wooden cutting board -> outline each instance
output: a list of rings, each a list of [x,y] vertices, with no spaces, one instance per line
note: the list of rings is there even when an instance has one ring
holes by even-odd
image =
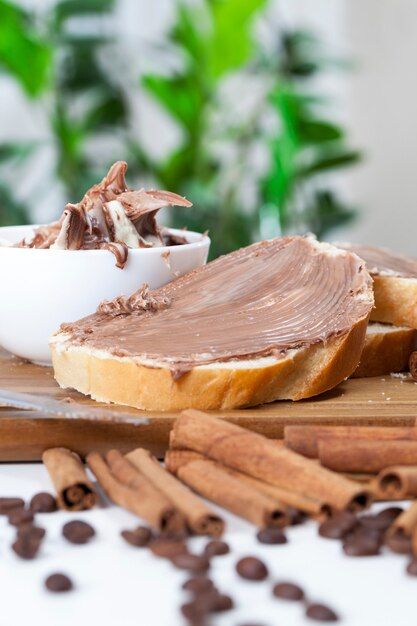
[[[383,377],[348,380],[332,390],[313,399],[296,402],[278,402],[253,408],[240,410],[212,411],[212,413],[272,438],[282,438],[285,425],[296,424],[377,425],[414,425],[417,414],[417,383],[409,379],[404,380],[388,376]],[[124,451],[140,445],[150,449],[161,458],[167,448],[169,432],[178,413],[172,412],[147,412],[125,407],[118,407],[128,413],[148,417],[150,422],[141,425],[96,423],[86,420],[72,420],[63,418],[33,419],[33,412],[0,408],[0,461],[28,461],[39,460],[43,451],[49,447],[58,446],[68,447],[83,455],[93,449],[104,451],[115,446]],[[47,396],[62,400],[69,397],[88,406],[108,406],[96,402],[74,391],[61,390],[53,378],[53,370],[31,364],[10,355],[0,349],[0,387],[22,392]]]

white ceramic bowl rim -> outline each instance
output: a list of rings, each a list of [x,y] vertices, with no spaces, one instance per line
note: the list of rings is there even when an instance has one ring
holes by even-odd
[[[211,241],[208,235],[192,231],[164,227],[164,230],[170,234],[182,236],[187,239],[187,243],[178,245],[168,246],[157,246],[150,248],[129,248],[129,255],[144,254],[160,254],[162,252],[180,248],[192,249],[204,247]],[[40,225],[33,224],[31,225],[8,226],[0,227],[0,240],[8,241],[15,243],[30,235],[33,230]],[[104,253],[108,254],[108,250],[69,250],[30,248],[21,248],[5,246],[0,246],[0,250],[15,251],[18,253],[26,252],[44,254],[47,252],[50,254],[72,254],[75,252],[85,255],[95,255]],[[8,238],[8,231],[11,235]]]

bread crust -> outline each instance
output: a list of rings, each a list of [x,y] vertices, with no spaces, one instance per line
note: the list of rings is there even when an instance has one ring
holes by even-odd
[[[411,278],[404,278],[393,276],[373,275],[374,287],[375,307],[371,314],[371,320],[393,324],[397,326],[406,326],[417,329],[417,279]]]
[[[359,364],[352,376],[353,377],[366,377],[386,375],[392,372],[400,372],[408,370],[408,363],[411,352],[417,348],[417,330],[410,328],[387,326],[371,323],[368,327],[364,347]]]
[[[233,362],[211,366],[199,366],[174,381],[168,368],[152,368],[126,356],[122,358],[97,352],[87,347],[70,345],[60,333],[52,338],[50,345],[56,381],[64,388],[73,388],[101,402],[112,402],[141,409],[163,411],[193,408],[205,410],[247,407],[282,399],[298,400],[316,395],[332,388],[351,375],[357,365],[363,348],[368,318],[366,317],[354,324],[348,333],[308,347],[290,351],[282,358],[268,357],[267,365],[261,366],[262,360],[246,362],[245,368],[233,366]]]

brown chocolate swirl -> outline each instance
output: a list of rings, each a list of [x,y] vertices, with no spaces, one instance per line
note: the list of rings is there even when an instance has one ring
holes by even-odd
[[[89,189],[78,204],[67,204],[61,217],[57,222],[36,229],[33,238],[28,242],[24,240],[17,247],[49,248],[73,250],[88,249],[108,249],[115,255],[117,267],[123,268],[127,261],[129,247],[147,247],[168,245],[164,232],[156,221],[156,213],[165,206],[191,206],[190,202],[184,198],[171,192],[154,190],[130,190],[125,180],[127,166],[125,162],[119,161],[114,164],[101,182]]]
[[[156,312],[168,308],[172,302],[167,296],[152,296],[149,291],[149,285],[145,284],[129,297],[120,296],[110,301],[105,300],[97,307],[97,312],[112,317],[131,315],[141,315],[147,311]]]
[[[364,268],[363,263],[356,255],[304,237],[287,237],[261,242],[222,257],[150,293],[154,299],[170,298],[171,306],[154,311],[145,311],[141,316],[125,315],[111,318],[102,311],[65,327],[65,331],[75,343],[94,349],[111,351],[114,355],[136,357],[150,365],[168,367],[173,371],[186,371],[196,366],[217,362],[285,354],[288,350],[325,341],[331,337],[348,333],[356,322],[369,316],[373,304],[371,278]]]
[[[340,244],[343,249],[349,250],[355,253],[365,261],[366,268],[371,275],[388,275],[406,278],[417,278],[417,259],[398,254],[382,247],[357,244]]]

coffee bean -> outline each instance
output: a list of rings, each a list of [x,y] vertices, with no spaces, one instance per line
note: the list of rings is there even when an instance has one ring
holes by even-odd
[[[182,554],[178,554],[173,557],[171,561],[175,567],[193,572],[205,572],[210,568],[210,562],[207,556],[201,555],[197,555],[186,553]]]
[[[34,515],[31,510],[19,508],[21,509],[15,509],[11,511],[8,516],[8,520],[10,525],[18,526],[22,524],[29,523],[33,522],[34,518]]]
[[[331,622],[338,621],[339,618],[333,610],[326,606],[321,604],[311,604],[307,606],[306,612],[306,616],[313,620],[327,622]]]
[[[196,601],[204,613],[215,613],[224,612],[232,609],[234,605],[232,598],[228,595],[222,594],[215,590],[213,590],[203,594],[197,595]]]
[[[194,600],[193,601],[183,604],[180,608],[182,615],[193,625],[198,625],[206,623],[203,619],[205,615],[203,608]]]
[[[331,516],[319,525],[319,535],[326,538],[333,539],[343,539],[357,524],[357,517],[350,512],[344,511],[342,512],[338,512]]]
[[[13,551],[21,558],[26,560],[30,560],[34,558],[37,554],[39,550],[41,544],[40,540],[29,535],[24,535],[18,537],[12,545]]]
[[[385,543],[393,552],[401,554],[412,554],[412,544],[411,537],[407,536],[401,529],[397,529],[394,533],[391,534],[386,537]]]
[[[185,529],[181,531],[167,530],[161,530],[158,536],[160,539],[164,539],[176,541],[184,541],[188,539],[190,535],[190,533]]]
[[[392,506],[385,509],[384,509],[377,514],[377,517],[386,520],[386,528],[388,528],[392,523],[403,511],[404,510],[400,507],[396,507]]]
[[[343,546],[343,550],[346,555],[359,557],[364,556],[374,556],[380,554],[380,542],[376,541],[372,539],[360,538],[352,538],[345,540]]]
[[[76,520],[69,522],[64,525],[62,531],[63,536],[71,543],[76,544],[85,544],[95,535],[95,531],[93,527],[89,524],[83,521],[79,520]]]
[[[46,531],[44,528],[35,526],[31,524],[23,524],[17,527],[17,538],[25,537],[28,536],[36,540],[41,541],[45,537]]]
[[[210,558],[214,556],[218,556],[228,554],[230,551],[230,547],[226,542],[217,540],[212,540],[206,544],[204,550],[204,554]]]
[[[8,515],[12,510],[17,509],[23,509],[25,505],[24,500],[20,498],[10,497],[0,497],[0,515]]]
[[[293,526],[302,524],[306,521],[308,517],[306,513],[297,509],[293,507],[287,507],[287,513],[290,519],[290,525]]]
[[[368,527],[359,524],[351,532],[346,535],[345,540],[355,539],[356,540],[373,541],[381,545],[383,542],[385,531],[376,528]]]
[[[165,539],[160,537],[154,539],[149,543],[149,547],[153,554],[156,556],[170,559],[180,554],[185,554],[189,551],[184,541],[180,540],[169,539]]]
[[[375,515],[363,515],[358,520],[360,525],[366,528],[377,530],[383,533],[391,524],[392,521],[388,517]]]
[[[212,580],[206,577],[202,576],[200,577],[196,577],[189,579],[182,585],[182,589],[183,589],[197,595],[201,593],[205,593],[214,589],[214,584]]]
[[[245,557],[239,560],[236,565],[236,570],[239,576],[245,579],[255,581],[261,581],[267,578],[269,573],[267,568],[265,564],[258,558],[248,556],[250,557]]]
[[[45,586],[49,591],[54,592],[66,592],[72,590],[73,584],[71,580],[65,575],[60,573],[56,573],[49,576],[45,581]]]
[[[35,513],[49,513],[54,512],[58,509],[56,500],[54,496],[49,493],[45,492],[40,492],[32,497],[29,508]]]
[[[273,590],[273,595],[278,598],[293,601],[300,601],[304,599],[304,591],[298,586],[294,584],[285,582],[274,585]]]
[[[152,532],[148,527],[140,526],[133,530],[125,530],[121,531],[121,535],[126,542],[133,546],[138,547],[144,547],[148,545],[152,538]]]
[[[277,544],[283,544],[287,543],[287,538],[284,532],[279,528],[266,528],[258,531],[257,536],[258,541],[263,544],[270,544],[268,545]]]
[[[406,570],[409,575],[413,576],[417,576],[417,557],[413,557],[412,559],[407,566],[407,568]]]

